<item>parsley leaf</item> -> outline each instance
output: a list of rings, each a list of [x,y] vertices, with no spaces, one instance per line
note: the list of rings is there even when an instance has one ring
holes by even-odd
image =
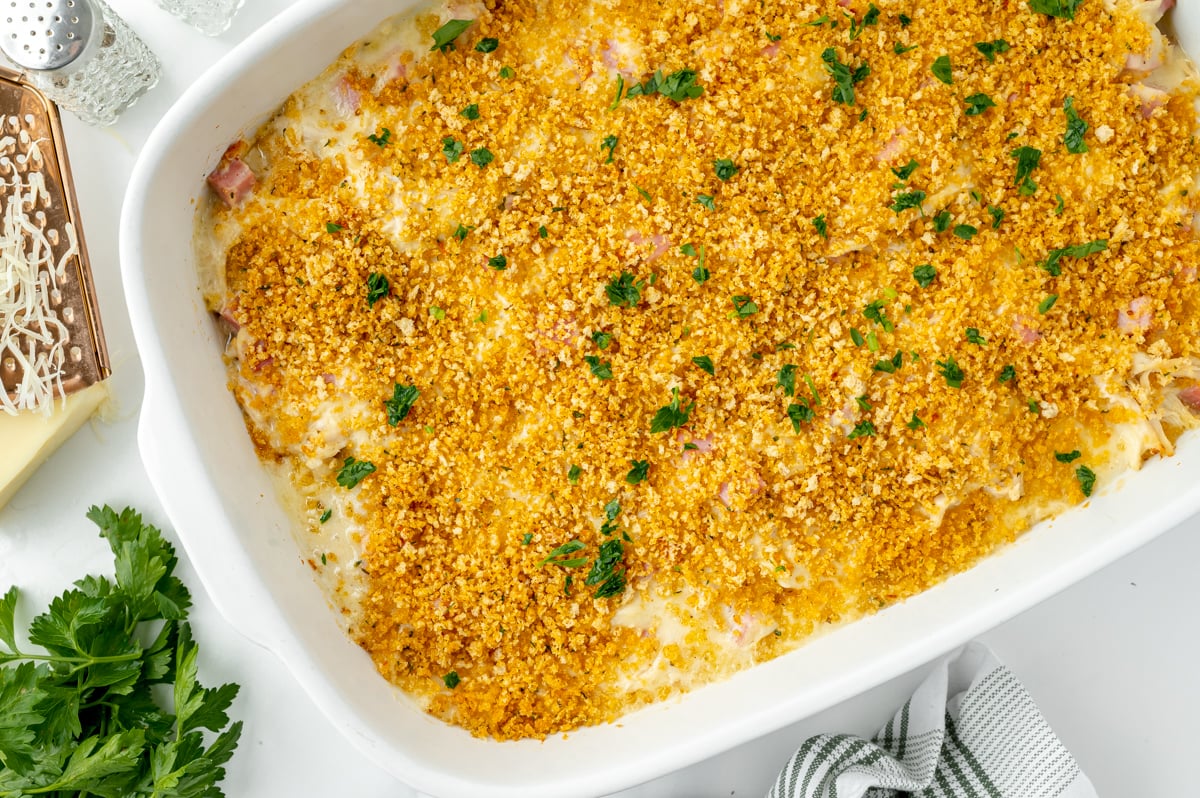
[[[431,52],[435,50],[446,52],[454,47],[453,43],[475,20],[452,19],[438,28],[433,34],[434,45],[430,48]]]
[[[601,145],[601,149],[609,151],[605,163],[613,163],[613,155],[619,140],[617,136],[610,134],[603,139]]]
[[[716,176],[723,181],[728,181],[740,171],[741,167],[735,165],[733,161],[729,159],[719,159],[714,162],[714,168]]]
[[[596,330],[591,335],[591,339],[601,351],[606,350],[612,341],[612,335],[604,331]]]
[[[464,241],[471,229],[460,223],[459,222],[453,235],[459,242]]]
[[[995,107],[995,102],[986,94],[982,93],[978,93],[966,97],[965,102],[969,105],[965,111],[965,115],[970,116],[976,116],[980,115],[989,108]]]
[[[499,47],[499,42],[498,38],[486,37],[480,39],[475,46],[475,50],[482,53],[490,53],[495,51]]]
[[[1029,0],[1030,9],[1035,12],[1044,14],[1052,17],[1073,20],[1077,9],[1082,4],[1083,0]]]
[[[503,271],[507,269],[508,265],[506,256],[502,254],[497,255],[489,258],[488,263],[489,267],[497,271]]]
[[[848,440],[852,440],[863,437],[876,437],[876,429],[873,423],[867,419],[859,422],[847,436]]]
[[[800,433],[800,423],[811,423],[815,417],[814,413],[807,403],[802,402],[791,404],[786,408],[786,413],[793,426],[794,432]]]
[[[390,284],[386,276],[381,273],[374,272],[369,274],[366,284],[367,288],[367,299],[369,306],[373,307],[376,302],[388,296],[390,292]]]
[[[685,408],[681,406],[678,388],[673,388],[672,393],[672,401],[658,410],[652,420],[650,430],[652,434],[662,433],[683,426],[688,423],[691,410],[694,408],[694,402]]]
[[[942,210],[935,215],[933,221],[934,230],[938,233],[942,233],[948,230],[953,217],[951,213],[947,210]]]
[[[450,671],[442,677],[442,681],[447,688],[453,690],[460,684],[461,680],[456,671]]]
[[[1055,452],[1054,456],[1057,461],[1061,463],[1070,463],[1080,458],[1082,455],[1079,450],[1074,450],[1068,453],[1063,453]]]
[[[509,66],[506,65],[501,67],[498,73],[499,78],[507,80],[515,77],[515,71]]]
[[[828,239],[826,218],[824,214],[812,218],[812,223],[820,236],[825,239]]]
[[[605,288],[605,292],[611,305],[622,306],[633,308],[641,301],[641,290],[645,285],[645,281],[637,281],[634,275],[628,272],[623,272],[618,276],[613,278]]]
[[[783,388],[786,396],[794,396],[795,390],[795,383],[797,366],[793,364],[785,364],[780,370],[777,375],[777,385]]]
[[[1082,465],[1076,468],[1076,477],[1081,491],[1085,497],[1091,497],[1096,481],[1096,475],[1091,469]]]
[[[933,61],[931,68],[931,72],[937,79],[945,84],[949,85],[953,85],[952,64],[949,55],[941,55]]]
[[[394,428],[407,417],[419,395],[419,391],[414,385],[404,386],[395,382],[392,397],[384,402],[387,413],[387,423]]]
[[[696,203],[701,205],[708,210],[711,211],[715,210],[714,196],[708,195],[701,195],[697,195]]]
[[[734,295],[731,300],[734,306],[734,311],[731,313],[731,317],[742,318],[746,318],[759,312],[758,306],[752,301],[750,297],[743,295]]]
[[[887,317],[883,309],[885,303],[881,300],[876,300],[863,307],[862,315],[869,320],[873,321],[883,327],[886,332],[890,333],[894,331],[894,324]]]
[[[1096,239],[1084,244],[1073,245],[1059,249],[1051,250],[1047,255],[1047,260],[1040,266],[1053,276],[1059,276],[1061,272],[1060,260],[1066,256],[1078,259],[1108,250],[1108,241],[1104,239]]]
[[[644,481],[648,478],[649,465],[649,461],[630,460],[631,468],[624,479],[628,484],[635,485]]]
[[[338,224],[330,222],[326,222],[326,230],[328,234],[334,234],[343,230],[342,226]]]
[[[919,166],[919,163],[914,159],[910,159],[910,161],[905,165],[901,167],[892,169],[893,174],[901,181],[907,181]]]
[[[488,148],[478,148],[471,151],[470,155],[470,159],[472,163],[481,168],[485,167],[494,160],[494,156]]]
[[[695,82],[697,74],[694,70],[683,69],[664,77],[660,69],[644,83],[631,86],[625,94],[626,98],[632,98],[638,96],[650,96],[657,93],[674,101],[679,102],[700,97],[703,93],[703,87]]]
[[[929,287],[937,277],[937,270],[930,264],[923,264],[914,268],[913,273],[914,280],[923,288]]]
[[[473,103],[463,108],[463,110],[459,112],[459,115],[469,120],[477,120],[480,116],[477,104]]]
[[[893,52],[897,55],[901,55],[919,48],[917,45],[906,46],[897,40],[893,45]]]
[[[1024,187],[1028,184],[1032,184],[1030,177],[1034,169],[1039,166],[1042,153],[1039,149],[1027,146],[1022,146],[1011,151],[1011,156],[1017,160],[1017,166],[1014,184]]]
[[[848,64],[842,63],[838,58],[836,50],[831,47],[824,50],[822,54],[822,59],[825,63],[826,69],[833,78],[835,86],[832,92],[832,99],[836,102],[848,105],[853,105],[855,101],[854,85],[858,84],[870,74],[870,67],[865,61],[852,71]]]
[[[992,225],[992,229],[998,229],[1005,216],[1005,211],[1001,208],[994,206],[988,206],[987,211],[993,220]]]
[[[910,420],[906,423],[906,427],[911,430],[916,430],[926,426],[925,422],[919,418],[918,414],[914,411]]]
[[[360,461],[349,455],[345,460],[336,477],[337,484],[348,489],[354,488],[367,476],[376,471],[376,466],[368,461]]]
[[[948,356],[946,361],[936,361],[935,364],[940,375],[944,377],[948,386],[958,389],[961,388],[965,375],[952,356]]]
[[[592,374],[601,380],[609,380],[613,378],[613,373],[611,369],[611,361],[601,361],[599,357],[594,355],[585,355],[583,359],[589,366]]]
[[[373,134],[367,136],[368,141],[373,143],[380,147],[385,147],[389,144],[392,133],[389,128],[383,127],[379,135]]]
[[[614,538],[604,542],[600,547],[598,556],[585,580],[587,586],[600,585],[593,595],[594,598],[606,598],[618,595],[624,591],[625,587],[624,569],[618,570],[624,553],[623,544],[619,539]]]
[[[715,376],[715,366],[710,356],[705,355],[705,356],[692,357],[692,363],[699,368],[711,375]]]
[[[978,229],[973,226],[964,224],[954,226],[952,233],[955,236],[965,240],[970,240],[978,233]]]
[[[1087,153],[1089,149],[1083,138],[1089,125],[1080,117],[1074,107],[1074,97],[1067,97],[1064,101],[1064,113],[1066,117],[1066,129],[1063,140],[1066,148],[1070,153],[1077,154]]]
[[[572,484],[577,484],[579,481],[582,474],[582,468],[576,464],[572,464],[568,471],[568,481]]]
[[[921,190],[910,191],[895,195],[893,203],[890,207],[895,213],[899,214],[905,210],[915,208],[920,210],[922,205],[926,198],[926,193]]]
[[[1056,303],[1059,297],[1058,294],[1049,294],[1040,302],[1037,308],[1039,314],[1045,315]]]
[[[994,62],[996,54],[1001,54],[1008,51],[1010,47],[1009,43],[1001,38],[990,42],[975,42],[974,47],[990,62]]]
[[[998,382],[1004,383],[1015,379],[1016,375],[1015,369],[1013,365],[1009,364],[1002,368],[998,376]]]
[[[973,327],[968,327],[965,331],[966,340],[970,343],[980,346],[986,346],[987,342],[978,329]]]

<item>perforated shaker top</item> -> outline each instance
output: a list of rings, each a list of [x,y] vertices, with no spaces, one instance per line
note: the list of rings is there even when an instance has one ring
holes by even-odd
[[[68,66],[82,55],[90,41],[94,39],[99,18],[90,0],[0,0],[0,48],[9,59],[22,68],[33,70],[56,70]]]

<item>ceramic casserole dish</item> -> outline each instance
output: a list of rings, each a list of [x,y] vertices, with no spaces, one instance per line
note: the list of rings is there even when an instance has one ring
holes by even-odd
[[[929,661],[1140,546],[1200,509],[1200,439],[1186,435],[1173,458],[1149,461],[1078,508],[1027,533],[1016,543],[929,591],[874,615],[814,638],[799,649],[726,680],[604,725],[541,741],[497,742],[478,738],[429,716],[378,676],[368,655],[344,636],[296,549],[287,517],[246,433],[243,418],[227,386],[222,340],[202,298],[191,245],[196,207],[205,198],[205,180],[229,143],[252,133],[293,90],[315,76],[350,44],[409,3],[386,0],[304,0],[257,32],[194,84],[154,131],[132,176],[121,223],[121,261],[127,300],[147,382],[139,429],[140,450],[152,482],[205,588],[231,624],[278,655],[334,724],[378,764],[420,791],[443,796],[457,795],[561,798],[612,792],[661,776],[796,721]],[[1200,52],[1200,11],[1187,3],[1173,13],[1177,39],[1193,54]]]

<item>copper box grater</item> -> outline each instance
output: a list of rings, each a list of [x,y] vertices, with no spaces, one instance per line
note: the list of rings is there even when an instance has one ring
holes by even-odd
[[[62,359],[58,366],[62,377],[55,389],[56,397],[76,392],[108,377],[111,371],[101,323],[58,110],[40,91],[26,83],[20,74],[0,67],[0,141],[16,140],[0,150],[0,209],[13,199],[14,177],[40,171],[49,200],[28,213],[43,231],[58,231],[56,235],[48,235],[57,262],[70,246],[64,229],[69,222],[74,231],[78,252],[65,263],[62,276],[56,279],[44,268],[39,276],[50,295],[50,307],[66,330]],[[0,384],[12,402],[23,376],[22,366],[10,350],[0,350]],[[28,141],[36,141],[42,158],[38,164],[28,157]],[[42,353],[51,350],[51,344],[38,344],[36,351]],[[28,344],[22,350],[28,354]]]

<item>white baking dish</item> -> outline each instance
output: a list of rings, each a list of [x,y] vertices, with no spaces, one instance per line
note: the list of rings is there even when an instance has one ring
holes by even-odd
[[[1150,463],[1074,512],[1030,532],[1013,546],[923,595],[825,635],[788,655],[672,702],[657,705],[609,725],[546,740],[502,743],[478,739],[424,715],[377,676],[368,656],[345,638],[301,560],[267,475],[260,466],[226,382],[217,332],[201,300],[190,244],[196,203],[205,193],[204,179],[228,144],[254,129],[290,92],[322,70],[344,47],[405,6],[394,0],[310,0],[298,4],[254,35],[190,88],[150,138],[132,177],[121,224],[121,257],[127,300],[147,379],[138,440],[149,475],[192,562],[215,603],[235,627],[278,654],[330,719],[371,758],[407,783],[438,796],[560,797],[604,794],[662,775],[798,720],[936,657],[1150,540],[1200,508],[1200,437],[1186,438],[1176,458]],[[1200,52],[1200,13],[1187,3],[1174,20],[1182,41]]]

